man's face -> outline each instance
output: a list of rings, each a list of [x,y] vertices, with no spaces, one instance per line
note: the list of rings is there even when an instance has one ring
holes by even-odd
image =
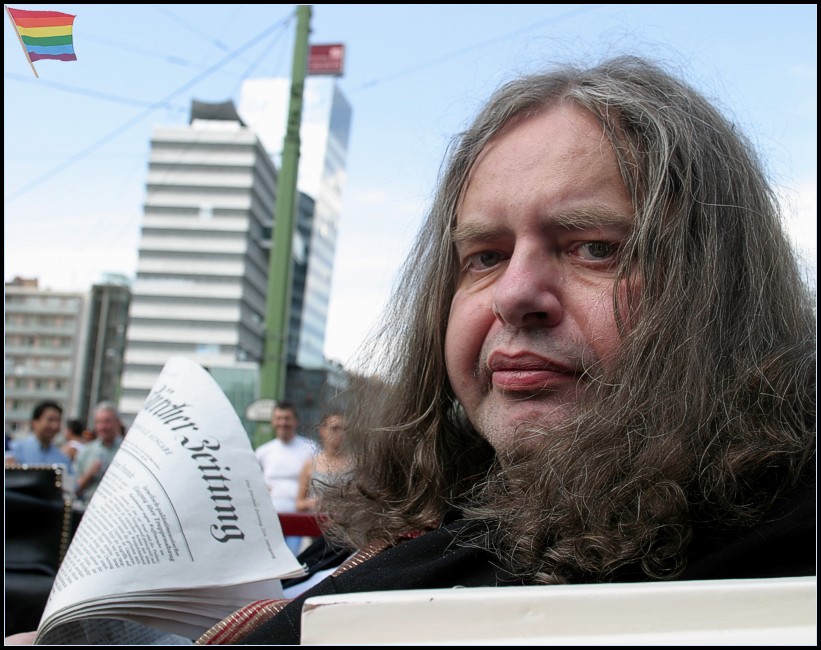
[[[283,441],[287,442],[295,437],[298,423],[296,415],[289,409],[283,409],[275,408],[273,418],[273,425],[276,432],[276,437]]]
[[[537,424],[548,428],[567,419],[589,379],[584,370],[607,362],[620,345],[612,301],[619,246],[633,222],[633,208],[619,172],[614,153],[597,120],[585,110],[572,105],[559,105],[511,126],[490,142],[478,159],[457,212],[455,238],[459,269],[446,335],[445,354],[450,382],[473,425],[500,452],[521,441],[521,425]]]
[[[42,445],[50,445],[55,436],[60,432],[62,416],[59,410],[49,407],[44,409],[41,415],[38,419],[32,421],[32,430],[35,435]]]
[[[120,432],[119,422],[114,412],[107,410],[100,410],[95,413],[94,420],[94,429],[97,436],[101,441],[108,443],[114,441]]]

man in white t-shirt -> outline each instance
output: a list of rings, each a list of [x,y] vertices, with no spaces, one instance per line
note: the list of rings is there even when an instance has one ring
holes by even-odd
[[[255,451],[256,457],[262,468],[272,502],[277,512],[296,512],[296,500],[300,472],[305,462],[317,452],[315,444],[307,438],[297,434],[298,418],[295,406],[289,402],[281,401],[276,405],[272,418],[272,424],[276,434],[274,439],[258,447]],[[298,553],[301,537],[286,537],[286,542],[293,552]]]

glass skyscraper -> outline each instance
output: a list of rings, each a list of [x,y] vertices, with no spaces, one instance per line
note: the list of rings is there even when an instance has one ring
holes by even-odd
[[[346,176],[346,160],[352,113],[351,107],[332,77],[307,77],[304,89],[302,123],[300,133],[300,155],[297,186],[300,192],[313,201],[313,210],[305,204],[305,197],[300,198],[296,228],[298,235],[294,242],[294,271],[289,349],[289,363],[303,368],[314,369],[325,367],[324,342],[342,197]],[[246,80],[243,84],[238,112],[242,118],[259,136],[266,150],[279,168],[285,129],[291,80],[280,78]]]

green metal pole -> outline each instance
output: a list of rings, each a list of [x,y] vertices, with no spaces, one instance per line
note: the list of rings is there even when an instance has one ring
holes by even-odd
[[[311,5],[297,5],[297,22],[287,127],[284,141],[281,166],[277,184],[277,198],[270,259],[267,295],[265,348],[260,373],[260,397],[281,400],[284,396],[287,365],[288,339],[293,264],[291,250],[295,218],[297,175],[300,151],[300,131],[304,86],[307,69],[308,43],[310,28]],[[270,439],[270,427],[257,427],[257,446],[266,440],[259,439],[267,433]]]

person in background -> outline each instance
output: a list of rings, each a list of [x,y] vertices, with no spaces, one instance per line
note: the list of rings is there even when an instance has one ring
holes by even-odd
[[[31,425],[31,434],[23,438],[12,441],[11,448],[5,459],[6,464],[47,465],[57,464],[63,466],[70,476],[73,472],[71,459],[52,443],[60,432],[61,428],[63,410],[60,404],[52,400],[45,400],[36,404],[32,412]]]
[[[122,441],[120,418],[118,410],[112,402],[102,402],[95,407],[93,422],[95,437],[93,441],[86,444],[75,460],[75,470],[77,478],[76,492],[78,497],[85,506],[89,503],[101,480],[117,452]]]
[[[299,480],[299,489],[296,501],[297,511],[322,513],[323,505],[318,501],[316,488],[344,480],[351,466],[351,459],[345,444],[345,414],[341,412],[333,412],[324,416],[318,428],[318,432],[321,444],[320,452],[304,463]],[[335,544],[321,534],[300,552],[299,558],[307,568],[307,575],[282,581],[285,596],[294,597],[333,572],[340,563],[350,556],[350,550],[345,546]]]
[[[64,437],[64,443],[61,448],[61,451],[70,458],[73,463],[76,458],[78,453],[83,449],[86,443],[83,434],[85,427],[84,423],[80,419],[73,418],[67,420],[63,431]]]
[[[295,406],[291,402],[281,401],[275,407],[272,416],[272,424],[276,437],[272,440],[259,446],[254,452],[262,469],[264,478],[273,504],[277,512],[288,513],[297,512],[296,502],[300,473],[305,462],[314,456],[316,449],[315,444],[307,438],[297,433],[299,422]],[[299,550],[302,540],[300,536],[286,536],[286,542],[295,555]]]
[[[334,412],[324,416],[318,428],[321,449],[319,453],[305,461],[300,474],[298,491],[296,499],[296,511],[314,511],[318,508],[316,494],[313,484],[323,484],[334,481],[350,468],[350,458],[344,445],[345,437],[345,417],[343,413]]]

